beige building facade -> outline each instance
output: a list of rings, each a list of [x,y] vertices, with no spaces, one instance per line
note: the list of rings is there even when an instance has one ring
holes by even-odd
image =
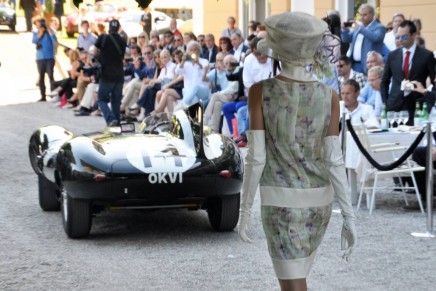
[[[227,27],[227,16],[234,16],[237,21],[237,25],[245,34],[247,33],[248,21],[253,19],[262,22],[267,16],[288,11],[303,11],[321,18],[326,16],[327,11],[334,9],[340,11],[343,21],[346,19],[354,18],[354,0],[243,0],[196,0],[193,9],[194,34],[208,32],[213,33],[218,39],[222,30]],[[367,0],[368,3],[378,8],[380,22],[385,25],[390,21],[395,13],[402,13],[408,18],[420,18],[423,24],[422,35],[425,39],[427,48],[433,51],[436,50],[436,0]]]

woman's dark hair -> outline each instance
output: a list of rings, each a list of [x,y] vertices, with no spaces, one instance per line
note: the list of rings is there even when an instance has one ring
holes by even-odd
[[[341,37],[341,21],[340,17],[336,14],[331,14],[326,17],[323,18],[323,19],[328,25],[329,29],[331,33],[338,36],[339,37]]]
[[[226,42],[228,48],[228,52],[229,51],[234,48],[233,47],[231,43],[231,41],[229,37],[222,37],[220,38],[218,44],[219,42],[218,48],[220,52],[222,51],[221,47],[221,43],[222,41]]]

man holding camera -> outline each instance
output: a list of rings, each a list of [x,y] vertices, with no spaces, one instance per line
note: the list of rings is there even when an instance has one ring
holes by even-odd
[[[383,50],[383,43],[386,29],[383,25],[379,23],[375,17],[375,8],[367,4],[362,4],[359,9],[360,18],[361,23],[354,22],[344,23],[341,34],[342,43],[350,43],[350,48],[347,53],[347,56],[351,58],[352,62],[352,69],[357,72],[364,73],[366,72],[366,60],[368,52],[375,51],[382,54]]]
[[[32,41],[36,46],[36,59],[39,76],[39,85],[41,97],[38,101],[46,101],[46,97],[45,92],[46,89],[45,84],[45,74],[49,75],[50,84],[50,88],[52,87],[54,80],[53,72],[55,63],[55,51],[57,47],[57,39],[54,31],[50,28],[48,28],[45,19],[41,18],[37,18],[34,22],[36,29],[33,33],[33,37]]]
[[[118,20],[111,20],[109,23],[109,33],[101,35],[98,38],[95,46],[100,49],[100,61],[102,68],[102,73],[99,85],[98,94],[98,105],[102,112],[108,126],[118,126],[120,122],[120,107],[122,96],[122,91],[124,80],[124,76],[123,61],[127,44],[125,40],[118,33],[121,27]],[[107,105],[111,101],[111,108]]]

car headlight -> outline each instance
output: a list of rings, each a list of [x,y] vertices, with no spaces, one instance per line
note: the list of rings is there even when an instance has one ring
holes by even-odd
[[[4,12],[9,16],[12,17],[15,13],[13,10],[8,10]]]

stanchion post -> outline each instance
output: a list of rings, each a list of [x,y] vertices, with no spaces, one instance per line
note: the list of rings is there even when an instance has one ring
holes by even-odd
[[[342,144],[341,146],[343,155],[345,161],[346,143],[346,134],[347,130],[346,123],[346,113],[344,112],[342,113],[341,124],[341,140]]]
[[[433,162],[432,157],[433,137],[431,127],[432,122],[428,121],[426,126],[427,134],[427,138],[426,161],[426,198],[427,214],[426,231],[425,233],[421,232],[415,232],[411,233],[412,236],[419,237],[435,238],[436,237],[435,233],[433,229],[433,212],[432,208],[433,200]]]
[[[431,127],[432,122],[428,121],[427,124],[427,140],[426,163],[427,161],[426,170],[426,186],[427,220],[427,230],[429,233],[433,233],[433,212],[432,208],[433,202],[433,162],[432,157],[433,137]]]

